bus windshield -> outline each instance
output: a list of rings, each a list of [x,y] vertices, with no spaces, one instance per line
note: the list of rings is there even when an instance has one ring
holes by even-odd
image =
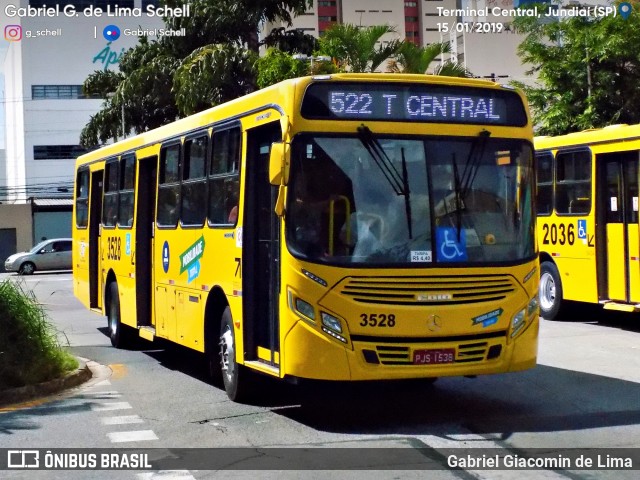
[[[535,253],[532,195],[534,186],[532,146],[524,140],[491,138],[487,131],[476,137],[406,137],[374,136],[365,126],[356,136],[336,136],[304,134],[296,137],[292,146],[291,180],[288,187],[286,241],[291,254],[309,261],[332,264],[388,265],[414,267],[442,264],[511,263],[531,258]]]

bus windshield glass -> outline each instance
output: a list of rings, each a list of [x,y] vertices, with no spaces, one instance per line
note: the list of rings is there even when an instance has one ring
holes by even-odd
[[[292,146],[291,180],[288,188],[286,237],[289,250],[296,256],[309,261],[330,264],[357,264],[371,266],[427,267],[442,264],[512,263],[533,258],[535,254],[533,204],[533,173],[532,146],[524,140],[491,138],[487,131],[476,137],[405,137],[375,136],[363,125],[356,136],[298,135]]]

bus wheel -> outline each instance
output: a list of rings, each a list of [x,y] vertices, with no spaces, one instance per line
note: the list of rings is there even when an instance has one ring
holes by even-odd
[[[554,320],[560,312],[563,295],[561,280],[557,267],[552,262],[546,261],[541,264],[541,271],[539,293],[541,316],[548,320]]]
[[[109,334],[112,346],[119,348],[125,348],[131,344],[131,336],[128,327],[122,324],[121,319],[121,312],[120,308],[118,287],[116,281],[109,283],[109,302],[107,316]]]
[[[233,401],[239,402],[248,397],[249,383],[250,379],[248,377],[249,373],[244,366],[240,365],[236,362],[235,341],[235,336],[232,318],[229,307],[226,307],[222,315],[221,324],[220,339],[219,343],[220,363],[225,390],[229,398]]]

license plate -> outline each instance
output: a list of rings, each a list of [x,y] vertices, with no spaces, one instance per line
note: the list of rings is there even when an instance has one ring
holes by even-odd
[[[455,348],[448,348],[446,349],[437,349],[415,350],[413,353],[413,364],[443,364],[454,363],[455,359]]]

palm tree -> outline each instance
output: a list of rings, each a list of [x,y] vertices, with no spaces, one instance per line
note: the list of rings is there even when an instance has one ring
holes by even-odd
[[[337,60],[338,66],[351,72],[361,73],[366,72],[373,72],[386,60],[396,54],[402,42],[395,39],[385,43],[380,40],[383,35],[390,33],[395,33],[395,29],[388,25],[381,25],[366,27],[361,27],[351,24],[336,24],[326,31],[319,41],[319,54],[328,55]]]
[[[432,63],[436,60],[438,56],[451,52],[450,44],[447,42],[441,42],[430,44],[425,47],[421,47],[409,42],[403,42],[400,47],[395,57],[389,64],[388,71],[396,73],[401,72],[422,74],[426,73]],[[471,77],[470,72],[460,64],[448,60],[432,70],[435,75],[441,75],[459,77]]]

